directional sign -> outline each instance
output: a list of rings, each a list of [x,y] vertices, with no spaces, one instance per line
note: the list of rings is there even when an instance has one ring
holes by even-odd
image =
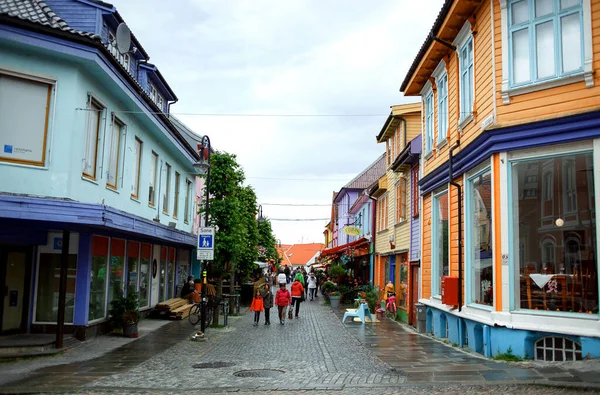
[[[215,232],[214,227],[204,227],[198,229],[197,254],[197,260],[214,260],[214,240]]]

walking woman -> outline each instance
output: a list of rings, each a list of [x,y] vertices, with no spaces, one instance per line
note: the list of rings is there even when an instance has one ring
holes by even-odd
[[[275,298],[275,303],[278,307],[278,312],[281,325],[284,325],[287,306],[289,306],[291,301],[291,297],[290,293],[287,289],[285,284],[281,284],[279,289],[277,290]]]
[[[295,318],[299,318],[299,314],[300,304],[303,298],[304,294],[303,277],[301,273],[297,273],[294,281],[291,286],[292,306],[296,305],[295,306]]]

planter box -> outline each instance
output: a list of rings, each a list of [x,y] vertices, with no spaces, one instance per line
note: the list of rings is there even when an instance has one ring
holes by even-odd
[[[338,308],[340,303],[341,296],[329,296],[330,302],[332,308]]]

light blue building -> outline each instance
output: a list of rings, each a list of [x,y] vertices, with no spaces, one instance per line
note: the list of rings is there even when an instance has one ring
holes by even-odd
[[[63,244],[69,243],[70,264],[67,277],[66,332],[83,339],[103,330],[111,300],[119,290],[132,286],[140,293],[140,310],[148,310],[158,302],[174,296],[180,279],[189,273],[192,252],[196,241],[193,231],[196,198],[194,165],[199,159],[196,148],[187,141],[169,119],[169,108],[177,98],[138,40],[120,26],[125,21],[111,4],[90,0],[0,0],[0,200],[0,286],[7,289],[5,302],[0,305],[0,333],[51,332],[56,324],[59,289],[60,256]]]

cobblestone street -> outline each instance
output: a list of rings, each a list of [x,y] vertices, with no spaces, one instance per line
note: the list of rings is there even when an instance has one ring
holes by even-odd
[[[3,385],[2,392],[35,392],[130,393],[158,392],[173,393],[274,392],[355,394],[358,389],[363,394],[410,393],[517,393],[550,394],[577,393],[587,388],[549,388],[530,385],[555,381],[580,383],[586,377],[590,377],[588,391],[598,382],[598,363],[591,362],[586,376],[577,377],[573,372],[555,367],[543,368],[502,363],[479,358],[423,336],[408,332],[396,323],[386,320],[375,324],[341,323],[340,316],[344,310],[335,311],[315,301],[303,303],[299,318],[280,326],[272,310],[272,326],[264,326],[264,315],[258,328],[253,326],[251,313],[243,308],[241,317],[229,317],[229,328],[207,330],[208,340],[201,342],[189,340],[194,330],[187,321],[169,323],[140,339],[113,350],[100,357],[81,362],[39,368],[33,375]]]

